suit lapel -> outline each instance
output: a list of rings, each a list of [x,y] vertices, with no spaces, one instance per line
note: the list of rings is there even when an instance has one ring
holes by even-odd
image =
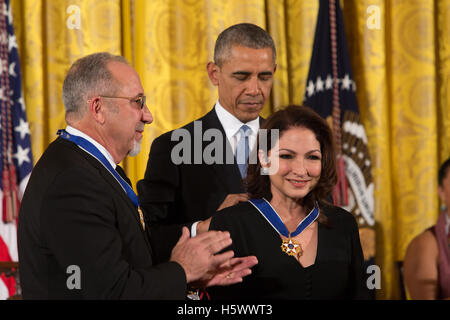
[[[138,224],[141,226],[141,223],[139,218],[139,214],[133,203],[124,190],[120,184],[110,172],[95,158],[80,148],[76,144],[58,137],[64,143],[69,144],[71,148],[83,156],[89,164],[96,168],[107,183],[113,188],[124,203],[126,203],[130,210],[125,210],[130,214],[131,214]],[[150,252],[152,251],[148,238],[145,235],[144,238],[149,248]]]
[[[230,143],[227,138],[223,127],[218,118],[214,109],[213,109],[202,118],[203,132],[209,129],[219,129],[223,138],[222,145],[224,151],[223,154],[222,164],[215,163],[207,167],[214,171],[214,177],[223,183],[227,193],[240,193],[244,192],[244,189],[238,166],[237,166]],[[203,142],[203,151],[206,146],[211,142]],[[227,160],[227,154],[229,159]]]

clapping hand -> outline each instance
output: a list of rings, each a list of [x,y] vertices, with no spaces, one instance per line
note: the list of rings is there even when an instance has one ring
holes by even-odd
[[[238,258],[234,258],[234,252],[230,250],[222,253],[218,253],[230,246],[232,242],[229,232],[215,231],[209,231],[190,239],[189,228],[183,227],[182,234],[180,238],[172,251],[171,260],[180,264],[185,270],[187,282],[198,287],[204,287],[216,285],[228,285],[241,282],[243,278],[251,273],[250,268],[257,264],[257,259],[253,256]]]

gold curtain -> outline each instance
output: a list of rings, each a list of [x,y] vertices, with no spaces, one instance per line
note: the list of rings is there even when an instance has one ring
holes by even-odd
[[[287,0],[149,0],[28,0],[12,1],[12,6],[15,30],[18,42],[27,115],[30,125],[34,162],[38,160],[49,143],[54,140],[56,130],[65,126],[61,90],[65,72],[77,58],[99,50],[126,56],[140,74],[155,122],[146,128],[140,156],[125,159],[124,166],[133,183],[143,177],[151,143],[157,135],[187,123],[202,115],[212,107],[217,97],[216,88],[209,84],[205,64],[212,59],[214,42],[220,31],[237,22],[251,22],[269,30],[275,40],[278,53],[278,64],[271,101],[262,112],[266,116],[283,105],[302,102],[311,53],[319,1]],[[375,186],[376,262],[381,268],[381,289],[377,291],[377,298],[391,299],[400,297],[395,262],[402,260],[409,240],[435,222],[439,207],[437,192],[437,170],[440,163],[449,156],[450,118],[450,0],[344,0],[342,5],[362,121],[366,129],[371,156]]]
[[[437,193],[437,171],[439,166],[449,155],[449,114],[450,20],[450,0],[399,0],[393,1],[353,0],[344,2],[344,14],[353,69],[358,89],[357,95],[362,117],[367,133],[372,160],[375,185],[375,212],[377,245],[376,262],[381,268],[383,278],[380,298],[398,298],[398,276],[394,262],[402,260],[408,244],[416,235],[435,223],[440,208]],[[380,29],[368,27],[374,14],[373,5],[380,9],[381,25]]]

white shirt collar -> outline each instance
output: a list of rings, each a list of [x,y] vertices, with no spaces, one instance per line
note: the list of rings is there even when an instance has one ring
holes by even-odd
[[[114,169],[116,168],[116,164],[111,154],[107,151],[105,147],[104,147],[92,138],[86,134],[79,130],[68,125],[65,130],[69,133],[74,135],[79,136],[89,141],[90,142],[103,154]]]
[[[241,126],[245,124],[250,127],[252,131],[251,135],[255,135],[256,136],[259,129],[259,117],[253,120],[246,123],[241,122],[241,121],[228,111],[220,104],[218,99],[215,105],[215,110],[220,121],[224,129],[228,139],[229,139],[238,133]]]

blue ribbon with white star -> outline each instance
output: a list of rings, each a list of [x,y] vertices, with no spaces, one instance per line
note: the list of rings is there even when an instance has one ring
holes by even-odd
[[[277,213],[266,199],[262,198],[263,199],[250,199],[248,200],[266,219],[269,223],[277,232],[283,236],[288,238],[297,236],[302,232],[316,220],[319,215],[319,208],[317,204],[305,218],[300,222],[295,231],[290,234],[288,230]]]
[[[137,196],[131,187],[118,173],[111,165],[104,155],[90,142],[82,137],[71,134],[61,128],[57,133],[60,137],[70,141],[74,143],[79,146],[94,157],[103,164],[106,169],[113,175],[120,184],[130,199],[136,207],[139,207],[139,201]]]

